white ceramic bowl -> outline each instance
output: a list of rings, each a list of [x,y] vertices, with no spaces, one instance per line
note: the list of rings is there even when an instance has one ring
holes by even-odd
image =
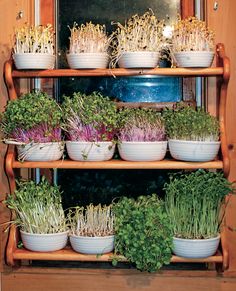
[[[103,161],[110,160],[113,156],[115,149],[115,145],[111,142],[84,142],[70,141],[66,141],[66,146],[68,154],[70,158],[70,159],[78,161]]]
[[[167,141],[153,142],[126,142],[122,141],[118,146],[119,153],[121,157],[123,160],[134,161],[158,161],[164,159],[166,153],[167,147]]]
[[[16,145],[18,154],[18,159],[24,161],[53,161],[61,159],[62,156],[64,151],[64,143],[62,142],[49,142],[47,143],[33,143],[22,145]]]
[[[210,142],[200,141],[195,141],[177,140],[171,139],[168,141],[170,153],[173,158],[177,160],[189,161],[198,162],[204,162],[214,160],[214,159],[218,153],[220,146],[220,142],[218,141],[214,142],[214,141]]]
[[[178,256],[188,258],[205,258],[211,256],[215,254],[219,245],[220,239],[220,235],[216,237],[208,239],[191,239],[173,238],[173,253]]]
[[[56,251],[62,249],[66,246],[68,238],[68,231],[59,233],[47,234],[33,234],[22,231],[20,231],[21,237],[24,247],[28,249],[29,250],[37,252],[47,252]]]
[[[103,68],[107,68],[109,60],[109,55],[106,53],[79,53],[77,54],[67,54],[67,60],[70,68],[75,69],[88,69]]]
[[[214,56],[214,52],[204,51],[185,51],[187,52],[182,52],[174,53],[174,57],[177,63],[177,66],[180,67],[210,67],[212,64]]]
[[[39,53],[24,53],[22,54],[13,54],[13,57],[15,65],[17,69],[53,69],[55,64],[55,55]]]
[[[138,51],[136,52],[126,52],[122,53],[121,57],[119,58],[118,63],[119,67],[124,68],[155,68],[158,64],[159,58],[159,54],[158,52]]]
[[[114,235],[107,236],[101,237],[87,237],[72,235],[70,235],[69,238],[72,248],[77,252],[85,254],[102,254],[111,252],[114,248]]]

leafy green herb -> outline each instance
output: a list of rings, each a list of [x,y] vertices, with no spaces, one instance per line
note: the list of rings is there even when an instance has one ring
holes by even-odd
[[[187,106],[182,103],[179,103],[176,108],[172,109],[165,109],[163,113],[163,117],[164,117],[167,135],[169,139],[191,140],[198,141],[219,141],[219,123],[216,117],[212,116],[200,108],[195,109],[191,106]]]
[[[161,268],[163,264],[169,264],[171,259],[172,237],[171,225],[167,215],[164,209],[163,202],[154,194],[150,196],[141,196],[136,200],[124,197],[116,203],[114,204],[113,209],[115,216],[115,254],[119,254],[125,256],[130,262],[134,263],[139,270],[153,272]],[[118,260],[114,259],[114,264],[116,264]]]

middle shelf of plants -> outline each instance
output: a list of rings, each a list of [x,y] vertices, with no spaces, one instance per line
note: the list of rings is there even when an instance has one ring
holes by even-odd
[[[161,161],[141,162],[135,162],[120,160],[115,160],[97,162],[75,161],[69,160],[63,160],[48,162],[21,162],[14,160],[12,163],[12,168],[53,168],[58,169],[56,168],[67,169],[201,169],[223,169],[223,161],[219,160],[212,161],[208,162],[186,162],[174,160],[168,160],[166,159]]]

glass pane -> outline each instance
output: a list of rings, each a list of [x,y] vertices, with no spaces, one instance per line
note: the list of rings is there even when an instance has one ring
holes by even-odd
[[[180,11],[180,0],[175,0],[169,1],[165,0],[159,1],[154,0],[144,1],[130,1],[126,0],[121,1],[107,0],[81,0],[83,1],[71,0],[65,1],[59,0],[58,31],[58,48],[60,53],[59,64],[60,68],[68,67],[66,59],[66,52],[69,46],[69,41],[70,31],[68,27],[72,27],[74,22],[81,24],[91,21],[96,24],[105,24],[108,32],[109,33],[117,27],[110,24],[118,21],[123,24],[128,18],[137,13],[141,15],[150,7],[159,19],[165,19],[167,24],[176,19],[177,15]],[[59,91],[59,95],[66,94],[70,95],[75,91],[81,91],[85,93],[90,93],[93,91],[99,91],[104,94],[122,101],[133,102],[161,102],[180,101],[182,94],[182,84],[180,78],[174,77],[157,77],[145,76],[146,77],[95,78],[65,78],[60,80]]]

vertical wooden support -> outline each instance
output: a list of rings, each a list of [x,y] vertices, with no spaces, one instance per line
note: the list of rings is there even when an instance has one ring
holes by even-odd
[[[222,263],[223,270],[227,270],[229,267],[229,250],[227,242],[226,232],[225,223],[224,224],[223,222],[223,226],[221,230],[221,243],[222,249],[223,261],[223,265]],[[229,194],[225,199],[225,203],[223,207],[224,222],[225,222],[225,214],[224,216],[227,207],[229,203],[231,197]]]
[[[223,169],[225,177],[229,177],[230,167],[230,162],[228,146],[227,142],[226,121],[226,111],[227,93],[227,89],[230,76],[230,63],[228,58],[225,54],[225,49],[223,44],[219,43],[216,47],[216,66],[224,67],[223,77],[217,79],[217,83],[218,91],[220,95],[219,102],[219,112],[220,132],[221,148],[223,164]],[[226,230],[223,226],[221,233],[221,241],[223,256],[223,270],[227,270],[229,266],[229,252],[227,242],[226,234]],[[227,207],[230,197],[231,196],[227,196],[225,202]]]
[[[4,65],[4,78],[8,93],[8,95],[10,100],[14,100],[17,99],[17,94],[15,89],[14,82],[12,76],[12,60],[8,60],[10,61],[6,61]]]
[[[15,180],[15,176],[12,165],[13,161],[15,158],[15,149],[14,145],[9,145],[7,151],[5,164],[5,168],[8,179],[10,191],[11,196],[14,192],[16,187]],[[10,100],[16,100],[17,98],[17,94],[15,89],[14,82],[12,76],[12,64],[13,64],[12,60],[10,60],[5,62],[4,67],[4,75],[5,83],[7,88],[8,94]],[[13,257],[14,250],[16,249],[17,245],[17,233],[16,226],[11,224],[8,240],[6,251],[6,254],[7,264],[12,266],[16,264],[15,263]],[[14,218],[14,214],[12,214],[11,220],[15,219]]]
[[[230,163],[228,147],[227,141],[226,124],[226,109],[227,93],[227,89],[230,76],[230,65],[228,57],[225,56],[225,52],[224,45],[220,43],[220,44],[217,45],[216,50],[217,56],[216,61],[216,65],[224,68],[223,78],[218,79],[217,85],[219,88],[220,95],[219,106],[219,116],[220,128],[221,150],[223,158],[223,168],[225,176],[226,177],[228,177],[230,169]]]
[[[14,171],[12,165],[13,161],[15,158],[15,146],[13,145],[9,145],[8,148],[6,156],[6,160],[5,164],[6,172],[8,179],[9,183],[10,193],[12,196],[14,192],[16,187]],[[18,233],[15,225],[11,225],[9,235],[6,252],[7,264],[12,266],[16,265],[13,258],[13,254],[15,250],[17,247],[17,235]],[[14,213],[12,213],[11,221],[12,220],[14,220]]]

